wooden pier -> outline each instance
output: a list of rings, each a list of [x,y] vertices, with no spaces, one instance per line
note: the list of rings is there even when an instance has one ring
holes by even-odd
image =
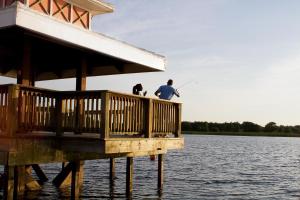
[[[70,186],[73,200],[80,196],[80,189],[84,177],[83,168],[85,160],[110,159],[110,178],[115,177],[115,158],[122,157],[127,157],[126,195],[130,196],[132,192],[133,168],[134,157],[143,156],[158,155],[158,188],[161,192],[163,185],[163,164],[164,156],[168,150],[184,148],[184,140],[181,135],[181,113],[182,105],[178,103],[105,90],[101,91],[86,91],[86,79],[91,76],[98,76],[161,71],[165,70],[165,61],[164,57],[92,31],[91,22],[93,16],[106,13],[113,12],[113,7],[109,4],[96,0],[1,0],[0,5],[0,75],[16,79],[17,84],[0,85],[0,165],[4,165],[4,199],[14,199],[23,195],[25,190],[38,190],[42,187],[31,175],[34,170],[42,183],[49,180],[39,165],[50,163],[63,163],[61,172],[51,181],[58,187]],[[76,78],[76,91],[58,91],[34,87],[36,81],[61,79]]]
[[[0,164],[5,166],[5,172],[7,179],[5,189],[6,199],[12,199],[14,194],[22,195],[25,189],[38,189],[40,184],[25,176],[30,176],[31,168],[36,171],[43,181],[48,180],[40,169],[38,164],[61,162],[68,163],[53,181],[54,185],[61,186],[70,173],[72,174],[72,193],[75,197],[79,195],[79,188],[82,182],[83,160],[105,159],[110,158],[111,164],[111,177],[114,176],[114,158],[121,157],[127,157],[127,187],[126,191],[128,196],[132,192],[133,158],[137,156],[143,156],[158,155],[159,166],[158,186],[161,190],[163,183],[163,156],[168,150],[183,148],[183,140],[180,129],[181,104],[172,102],[107,91],[60,92],[19,85],[1,85],[0,90]]]

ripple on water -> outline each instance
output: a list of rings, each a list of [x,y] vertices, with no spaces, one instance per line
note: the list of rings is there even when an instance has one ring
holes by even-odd
[[[299,199],[300,195],[300,138],[249,137],[197,136],[185,135],[185,149],[181,151],[175,151],[169,152],[165,158],[165,182],[163,194],[161,195],[156,191],[157,167],[157,161],[152,161],[147,157],[134,159],[134,190],[133,199],[202,199],[207,200],[240,199],[270,199],[274,200],[291,199]],[[116,160],[116,177],[113,188],[109,185],[109,160],[86,161],[85,166],[85,177],[83,190],[81,195],[81,199],[125,199],[125,185],[126,159],[120,158]],[[62,200],[70,198],[70,192],[68,188],[62,189],[57,189],[50,182],[45,183],[41,191],[26,194],[26,199],[55,200]],[[41,165],[51,181],[60,170],[61,164]]]

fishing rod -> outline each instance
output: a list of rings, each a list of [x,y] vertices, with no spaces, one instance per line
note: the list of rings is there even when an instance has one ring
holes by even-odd
[[[189,81],[188,81],[182,84],[178,87],[177,86],[177,90],[191,84],[196,83],[198,82],[195,80],[191,80]]]

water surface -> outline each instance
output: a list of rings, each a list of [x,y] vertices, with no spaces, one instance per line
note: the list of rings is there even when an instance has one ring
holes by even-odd
[[[300,138],[260,137],[216,136],[201,136],[185,135],[185,149],[181,151],[175,151],[169,152],[165,158],[165,182],[163,194],[159,195],[156,189],[157,182],[157,161],[150,161],[149,157],[137,158],[134,159],[134,186],[133,199],[206,199],[210,200],[221,199],[299,199],[300,195]],[[85,165],[85,179],[81,199],[125,199],[125,175],[126,159],[120,158],[116,160],[116,179],[114,183],[114,187],[110,187],[108,176],[109,174],[109,160],[87,161]],[[37,193],[30,193],[26,195],[26,199],[69,199],[69,189],[61,190],[55,188],[50,181],[43,186],[43,190]],[[53,179],[60,169],[60,164],[41,165],[51,180]]]

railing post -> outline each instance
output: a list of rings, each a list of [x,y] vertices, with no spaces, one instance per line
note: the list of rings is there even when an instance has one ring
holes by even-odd
[[[76,118],[75,116],[76,121],[75,134],[81,134],[81,130],[83,125],[82,122],[82,121],[84,114],[84,99],[81,99],[79,94],[79,96],[77,96],[76,107],[75,112],[76,112],[75,114]]]
[[[16,132],[18,129],[18,118],[19,120],[18,113],[18,107],[19,99],[18,101],[19,95],[19,86],[17,85],[10,85],[8,89],[8,104],[7,121],[7,136],[14,136]]]
[[[177,105],[177,110],[176,114],[177,112],[176,121],[176,126],[177,128],[175,134],[176,137],[181,137],[181,121],[182,109],[182,105],[183,104],[179,103]]]
[[[62,124],[62,99],[61,95],[57,95],[56,100],[56,136],[61,136],[63,135]]]
[[[105,139],[109,138],[109,133],[110,131],[109,124],[110,126],[109,121],[110,114],[109,116],[110,110],[110,93],[106,91],[104,91],[101,95],[101,116],[100,135],[101,139]]]
[[[147,106],[146,111],[146,131],[145,136],[146,138],[150,138],[152,137],[152,133],[153,117],[153,101],[152,99],[148,99],[148,103],[145,105]]]

